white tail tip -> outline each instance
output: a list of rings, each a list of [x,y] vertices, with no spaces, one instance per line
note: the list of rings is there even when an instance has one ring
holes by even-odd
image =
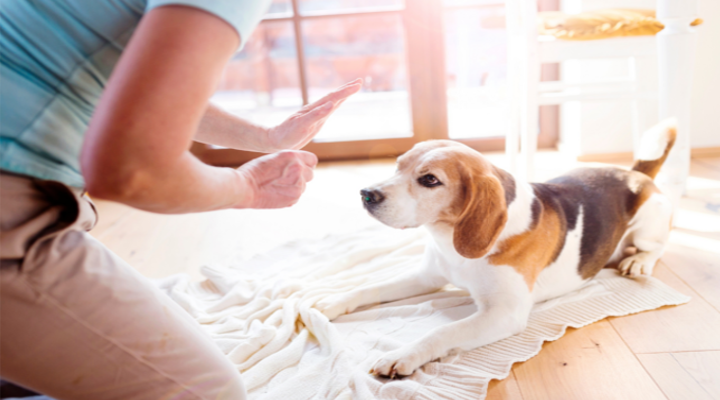
[[[637,160],[648,161],[656,160],[662,157],[670,141],[675,138],[677,127],[677,120],[674,116],[661,121],[643,133],[641,140],[640,148],[637,154]]]

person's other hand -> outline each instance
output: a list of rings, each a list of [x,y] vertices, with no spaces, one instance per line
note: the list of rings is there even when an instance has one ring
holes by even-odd
[[[286,149],[301,149],[311,141],[320,130],[327,119],[332,113],[336,109],[350,96],[358,92],[361,88],[363,83],[362,79],[357,79],[342,86],[314,103],[305,106],[278,126],[269,129],[267,138],[269,151],[274,151]]]
[[[246,178],[248,190],[246,198],[234,208],[281,208],[290,206],[296,203],[306,187],[306,183],[313,179],[313,168],[317,165],[318,159],[314,154],[303,151],[282,151],[255,159],[240,167],[238,171]]]

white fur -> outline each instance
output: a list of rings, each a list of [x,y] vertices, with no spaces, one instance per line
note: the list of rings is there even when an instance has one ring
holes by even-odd
[[[534,286],[532,295],[535,302],[539,302],[559,296],[572,291],[583,285],[587,280],[582,279],[578,272],[578,266],[580,265],[581,247],[584,214],[581,206],[579,211],[575,228],[571,231],[567,232],[564,246],[555,262],[544,268],[538,277]]]
[[[639,160],[649,161],[659,159],[663,154],[667,146],[669,139],[669,132],[677,127],[677,118],[667,118],[651,128],[644,132],[641,140],[641,144],[637,156]]]
[[[672,204],[666,196],[659,193],[654,193],[640,207],[630,222],[624,238],[619,244],[632,244],[638,249],[637,254],[627,257],[621,261],[618,268],[622,274],[631,276],[646,275],[651,275],[655,265],[664,251],[669,236],[672,213]],[[624,249],[619,247],[615,251],[616,255]]]
[[[534,192],[530,184],[516,179],[516,197],[508,208],[508,220],[496,243],[498,243],[510,237],[521,233],[527,230],[532,222],[532,204],[535,198]]]

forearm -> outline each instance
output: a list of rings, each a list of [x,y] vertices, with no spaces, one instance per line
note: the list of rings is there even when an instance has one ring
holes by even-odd
[[[173,163],[162,167],[147,166],[130,171],[126,169],[124,173],[114,175],[115,182],[104,181],[101,186],[88,188],[91,196],[119,202],[140,209],[153,212],[170,214],[198,212],[230,208],[241,208],[250,206],[253,196],[253,188],[251,183],[241,171],[235,169],[214,167],[202,163],[187,151]]]
[[[221,146],[234,149],[261,152],[269,152],[277,150],[269,148],[267,141],[268,129],[238,117],[210,103],[209,104],[201,120],[196,133],[194,139],[199,142]]]

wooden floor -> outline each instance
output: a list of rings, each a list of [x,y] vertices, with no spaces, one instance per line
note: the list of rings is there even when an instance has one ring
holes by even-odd
[[[676,307],[669,307],[620,318],[610,318],[577,330],[571,329],[559,340],[545,345],[539,355],[526,362],[516,364],[507,380],[491,382],[488,399],[560,400],[621,399],[720,400],[720,158],[705,157],[693,159],[687,195],[682,202],[666,253],[655,270],[654,276],[681,292],[692,297],[690,303]],[[362,213],[358,189],[391,175],[395,167],[391,160],[321,164],[303,199],[293,208],[273,211],[234,210],[176,216],[154,215],[109,202],[97,201],[101,221],[91,233],[145,275],[155,278],[179,272],[201,279],[199,266],[214,263],[235,263],[287,241],[304,237],[321,237],[328,232],[351,231],[359,227],[343,225],[343,213]],[[539,180],[547,179],[578,164],[554,151],[539,154],[537,162]],[[502,155],[490,155],[493,162],[503,167]]]

